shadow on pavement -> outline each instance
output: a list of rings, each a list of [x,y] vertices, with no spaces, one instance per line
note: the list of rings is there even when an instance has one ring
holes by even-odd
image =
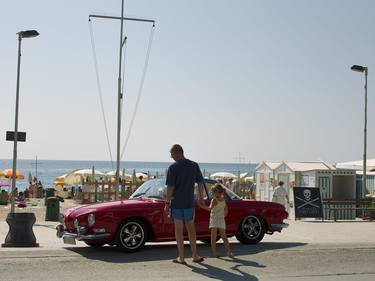
[[[245,272],[241,270],[241,267],[254,267],[263,268],[267,266],[260,265],[256,262],[250,261],[245,260],[236,257],[232,258],[218,258],[225,261],[234,263],[235,264],[229,268],[237,273],[231,272],[218,267],[213,266],[205,263],[201,263],[197,266],[190,264],[187,265],[187,267],[191,268],[194,273],[200,274],[209,278],[221,280],[252,281],[258,280],[258,278]]]
[[[126,253],[119,250],[115,247],[102,247],[98,248],[88,247],[66,247],[66,249],[90,260],[97,260],[112,263],[122,263],[145,262],[149,261],[172,260],[177,256],[177,249],[175,244],[153,244],[147,245],[140,251],[135,253]],[[264,242],[256,245],[245,245],[237,243],[232,243],[231,248],[236,257],[229,260],[235,260],[240,261],[241,256],[257,254],[258,253],[273,250],[284,249],[306,245],[305,243],[286,243]],[[198,244],[198,252],[200,255],[205,257],[210,256],[210,245]],[[191,255],[189,244],[185,244],[185,255],[189,262]],[[218,253],[224,253],[224,249],[221,242],[218,246]],[[253,262],[246,261],[249,265]]]

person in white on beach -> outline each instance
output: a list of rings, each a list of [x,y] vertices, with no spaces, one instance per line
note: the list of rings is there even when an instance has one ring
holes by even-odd
[[[286,207],[285,203],[286,201],[288,205],[289,203],[289,197],[287,192],[284,187],[283,188],[284,182],[282,181],[280,181],[278,185],[275,189],[273,195],[272,202],[275,202],[280,204]]]
[[[231,191],[235,192],[235,183],[234,183],[232,178],[229,178],[228,183],[227,181],[227,186]]]

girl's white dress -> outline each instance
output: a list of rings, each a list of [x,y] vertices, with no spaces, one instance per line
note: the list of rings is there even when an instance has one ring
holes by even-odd
[[[217,228],[226,229],[225,218],[225,201],[223,200],[221,201],[215,201],[218,203],[211,209],[210,216],[210,221],[209,228]]]

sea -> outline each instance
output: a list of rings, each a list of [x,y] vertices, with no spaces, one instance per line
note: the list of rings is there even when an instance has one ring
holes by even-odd
[[[77,169],[90,169],[93,167],[97,170],[105,173],[116,169],[116,163],[112,163],[111,161],[90,161],[68,160],[45,160],[39,159],[27,160],[17,159],[17,169],[25,176],[25,180],[17,180],[16,184],[20,192],[29,186],[29,175],[30,173],[33,179],[35,177],[42,182],[44,188],[52,187],[56,178]],[[229,172],[235,174],[247,172],[249,176],[253,176],[257,165],[256,163],[198,163],[204,176],[207,177],[211,174],[217,172]],[[130,161],[125,161],[120,163],[120,170],[125,169],[126,173],[132,174],[133,171],[146,173],[152,176],[164,176],[168,167],[173,162],[152,162]],[[11,169],[14,162],[10,159],[0,159],[0,170]],[[1,178],[2,183],[8,179]]]

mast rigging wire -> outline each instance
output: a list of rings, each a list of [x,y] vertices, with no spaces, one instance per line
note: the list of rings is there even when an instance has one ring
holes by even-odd
[[[114,165],[113,160],[111,149],[108,132],[107,123],[105,113],[103,100],[102,95],[101,82],[100,82],[98,66],[96,51],[93,31],[92,24],[91,20],[89,18],[89,27],[91,40],[92,52],[94,63],[95,71],[96,75],[96,79],[101,108],[104,124],[107,142],[109,154],[110,156],[112,169],[114,169]]]
[[[154,35],[155,25],[154,23],[151,28],[151,29],[148,46],[145,60],[140,84],[138,91],[137,98],[134,110],[132,116],[130,124],[127,132],[126,139],[123,146],[122,151],[120,158],[121,160],[123,156],[129,140],[130,136],[134,123],[136,115],[144,85],[145,79],[146,74],[149,62],[150,53]]]

